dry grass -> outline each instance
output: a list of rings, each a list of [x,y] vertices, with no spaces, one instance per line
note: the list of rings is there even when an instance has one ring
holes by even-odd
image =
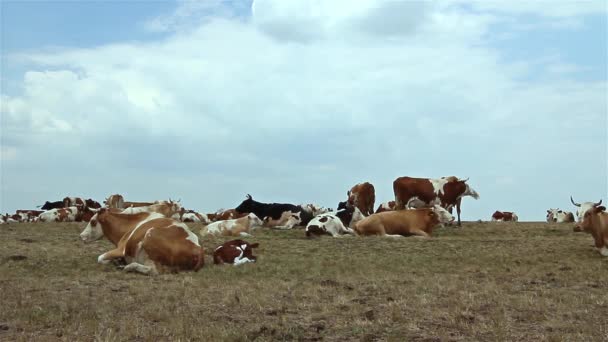
[[[83,224],[20,224],[0,226],[2,241],[0,249],[0,341],[60,340],[73,341],[157,341],[161,340],[236,341],[254,340],[401,341],[608,341],[608,261],[593,250],[590,235],[572,232],[571,225],[536,223],[465,223],[463,228],[438,229],[433,240],[372,238],[306,239],[302,230],[260,232],[249,240],[260,242],[258,263],[236,267],[210,265],[211,257],[202,271],[152,277],[125,273],[110,266],[97,265],[96,258],[112,246],[105,240],[86,245],[77,239]],[[204,240],[209,252],[224,240]]]

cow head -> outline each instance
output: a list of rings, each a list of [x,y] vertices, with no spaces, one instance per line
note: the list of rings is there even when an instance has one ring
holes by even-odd
[[[255,207],[256,202],[253,200],[251,195],[247,194],[246,196],[246,200],[245,200],[238,206],[234,209],[238,212],[241,213],[253,212]]]
[[[95,213],[91,218],[84,230],[81,232],[80,237],[84,242],[91,242],[99,239],[104,236],[102,227],[101,223],[105,217],[105,213],[109,210],[106,208],[99,209],[88,209]]]
[[[595,203],[593,202],[588,202],[578,203],[574,202],[574,201],[571,195],[570,197],[572,204],[576,206],[577,208],[576,214],[577,218],[577,222],[581,222],[585,213],[590,209],[599,206],[602,202],[601,198],[600,201]]]
[[[445,209],[442,207],[438,205],[433,205],[435,206],[431,207],[432,212],[436,214],[438,219],[440,223],[444,223],[445,224],[453,222],[455,218]]]
[[[247,218],[249,222],[249,226],[250,228],[263,226],[263,222],[264,223],[258,216],[253,213],[249,213],[247,216]]]
[[[585,211],[580,221],[575,224],[574,231],[580,231],[591,232],[593,226],[594,216],[598,215],[606,210],[606,207],[597,205]]]

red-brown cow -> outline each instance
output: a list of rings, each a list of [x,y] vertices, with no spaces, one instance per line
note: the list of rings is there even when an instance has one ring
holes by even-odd
[[[516,222],[518,221],[518,217],[514,212],[500,211],[495,211],[491,217],[492,221],[511,221]]]
[[[235,266],[250,262],[256,262],[257,257],[253,255],[253,248],[257,248],[260,244],[256,243],[251,244],[243,240],[238,239],[226,242],[215,249],[213,256],[214,264],[220,264],[227,263],[235,265]]]
[[[348,198],[346,202],[340,202],[337,210],[345,209],[349,206],[353,206],[356,207],[366,216],[370,215],[374,213],[375,189],[373,185],[367,182],[357,184],[350,189],[347,193]]]
[[[395,206],[396,210],[408,208],[414,208],[425,207],[435,205],[440,205],[451,212],[453,206],[456,206],[459,227],[461,224],[460,213],[461,215],[460,205],[462,197],[469,196],[478,199],[480,195],[466,183],[468,179],[461,180],[453,176],[436,179],[405,177],[399,177],[393,183],[393,187],[395,198]]]
[[[582,230],[589,233],[593,236],[595,242],[595,246],[600,254],[603,256],[608,256],[608,213],[605,213],[606,207],[598,205],[590,208],[582,214],[582,220],[575,225],[575,230]]]

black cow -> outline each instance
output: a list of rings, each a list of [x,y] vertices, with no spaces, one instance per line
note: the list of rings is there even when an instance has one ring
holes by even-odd
[[[305,226],[314,217],[300,206],[292,205],[294,204],[270,203],[263,203],[253,200],[251,195],[248,194],[243,202],[234,209],[240,213],[253,213],[260,218],[270,217],[275,220],[279,219],[284,212],[289,211],[293,213],[300,213],[301,224]]]
[[[51,202],[47,201],[39,208],[43,210],[48,210],[58,208],[62,208],[64,207],[64,203],[63,201],[59,201]]]

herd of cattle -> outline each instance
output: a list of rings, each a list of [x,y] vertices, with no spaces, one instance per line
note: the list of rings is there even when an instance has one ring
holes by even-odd
[[[380,204],[374,212],[375,194],[374,186],[368,182],[357,184],[348,191],[346,200],[338,203],[336,212],[313,204],[294,205],[290,204],[257,202],[250,195],[236,208],[205,214],[183,208],[179,201],[128,202],[119,194],[109,196],[102,205],[94,200],[75,197],[66,197],[61,201],[44,203],[39,210],[19,210],[13,215],[1,215],[0,223],[25,222],[88,222],[80,236],[83,241],[90,242],[105,237],[117,247],[99,256],[98,263],[118,263],[124,270],[148,274],[200,269],[204,264],[204,252],[197,237],[184,222],[199,222],[204,225],[199,234],[203,237],[209,234],[228,236],[249,236],[255,228],[264,227],[279,229],[291,229],[296,226],[303,226],[306,237],[325,235],[336,237],[347,235],[367,236],[378,235],[391,237],[414,236],[429,238],[435,226],[453,223],[452,209],[456,207],[457,225],[461,225],[460,215],[462,198],[468,196],[478,199],[480,195],[467,184],[468,180],[451,176],[437,179],[401,177],[393,181],[395,200]],[[577,203],[571,198],[571,202],[577,207],[577,218],[574,230],[590,232],[595,241],[595,245],[602,256],[608,256],[608,214],[601,205],[602,201]],[[214,249],[213,258],[215,264],[228,263],[237,265],[257,260],[252,251],[259,245],[238,239],[226,242]],[[575,222],[574,214],[557,209],[548,209],[546,218],[548,222]],[[492,221],[518,221],[517,215],[513,212],[497,211],[491,217]]]

